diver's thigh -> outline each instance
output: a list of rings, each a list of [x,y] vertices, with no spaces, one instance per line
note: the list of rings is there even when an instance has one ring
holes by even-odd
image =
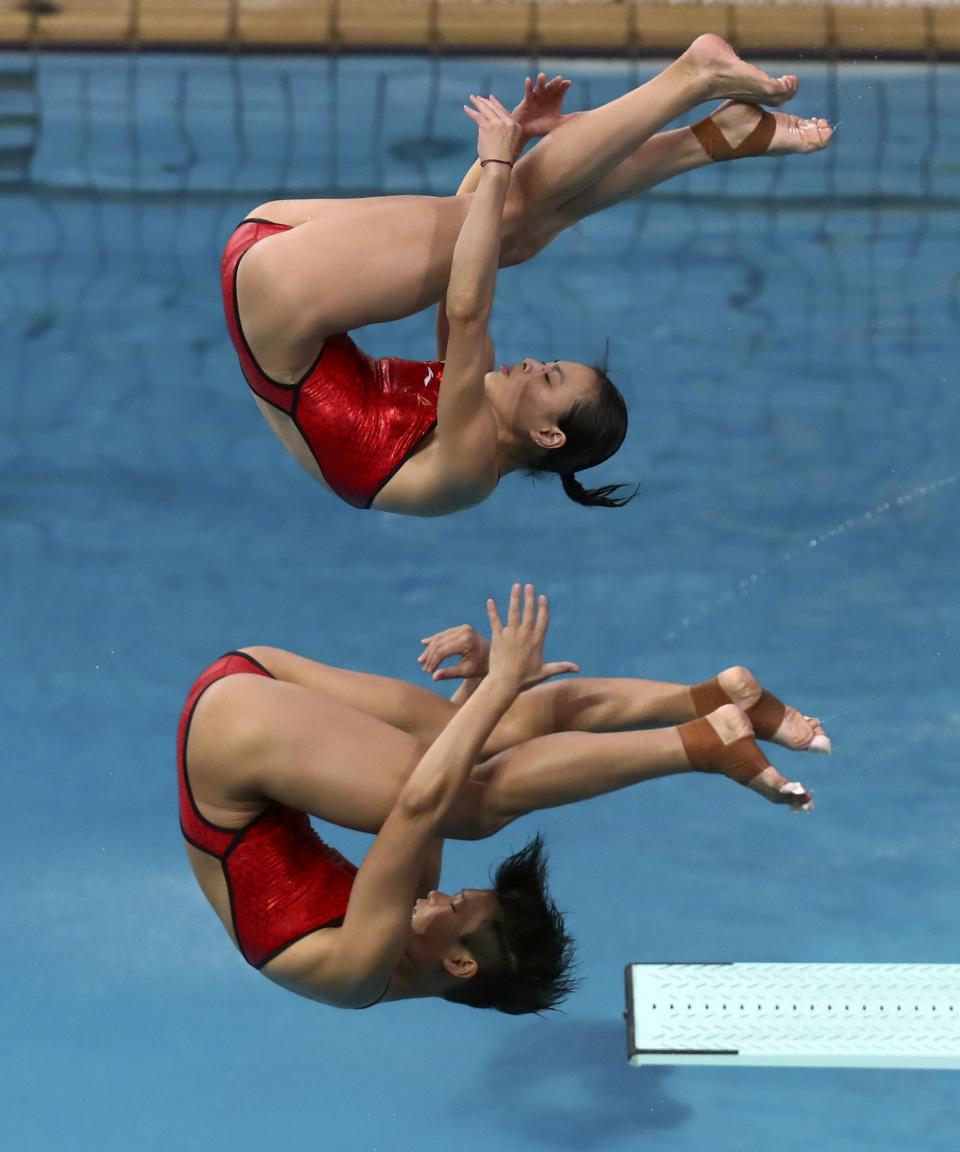
[[[190,731],[188,752],[191,783],[197,799],[208,804],[243,809],[259,801],[275,801],[339,825],[376,833],[392,806],[400,789],[424,751],[423,746],[411,736],[374,717],[315,690],[259,676],[236,675],[212,684],[199,702]]]
[[[237,270],[237,301],[244,334],[264,372],[280,378],[309,366],[326,337],[370,324],[399,319],[435,304],[446,292],[453,250],[469,203],[468,197],[395,196],[347,200],[316,200],[314,215],[287,231],[264,238],[246,252]],[[265,218],[274,219],[283,213],[275,211]]]

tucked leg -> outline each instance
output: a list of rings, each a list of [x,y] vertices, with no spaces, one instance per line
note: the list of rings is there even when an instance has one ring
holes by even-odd
[[[293,380],[306,369],[326,336],[366,324],[395,319],[423,309],[441,298],[446,288],[453,248],[466,212],[467,197],[383,197],[353,200],[280,201],[262,205],[251,214],[291,225],[292,231],[266,238],[248,252],[238,268],[238,304],[244,333],[262,367],[279,380]],[[702,101],[727,96],[780,104],[796,91],[795,77],[773,78],[741,60],[716,36],[701,36],[677,61],[642,87],[562,125],[517,164],[504,215],[505,241],[531,227],[608,174],[663,126]]]

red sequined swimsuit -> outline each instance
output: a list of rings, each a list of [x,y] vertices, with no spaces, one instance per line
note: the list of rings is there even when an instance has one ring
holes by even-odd
[[[257,396],[291,417],[334,493],[355,507],[370,508],[376,495],[435,426],[438,395],[443,373],[442,361],[419,362],[390,358],[377,360],[364,354],[346,334],[331,336],[324,343],[317,358],[301,380],[289,386],[270,379],[258,365],[243,335],[236,298],[236,273],[242,256],[259,240],[290,229],[286,226],[253,218],[242,223],[227,242],[221,266],[221,282],[227,324],[247,382]]]
[[[258,970],[300,938],[321,928],[339,926],[345,914],[357,868],[317,836],[306,814],[275,803],[242,829],[226,829],[213,824],[200,813],[192,795],[187,768],[187,743],[194,710],[204,691],[215,681],[234,674],[272,675],[248,654],[230,653],[207,668],[192,686],[180,719],[178,733],[179,799],[181,829],[188,843],[220,860],[227,885],[235,937],[244,958]]]

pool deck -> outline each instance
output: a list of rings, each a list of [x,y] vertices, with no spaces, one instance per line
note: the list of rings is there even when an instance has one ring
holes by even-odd
[[[960,4],[902,6],[800,3],[775,5],[673,3],[524,0],[267,0],[5,0],[0,6],[0,49],[144,48],[149,50],[336,51],[425,50],[441,53],[613,54],[630,56],[671,54],[683,49],[696,34],[712,30],[728,38],[741,52],[787,55],[960,59]]]

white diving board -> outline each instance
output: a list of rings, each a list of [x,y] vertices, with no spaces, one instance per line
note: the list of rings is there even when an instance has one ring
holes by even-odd
[[[680,1065],[960,1069],[960,964],[723,963],[711,964],[629,964],[626,969],[628,1055],[631,1065],[665,1064]]]

